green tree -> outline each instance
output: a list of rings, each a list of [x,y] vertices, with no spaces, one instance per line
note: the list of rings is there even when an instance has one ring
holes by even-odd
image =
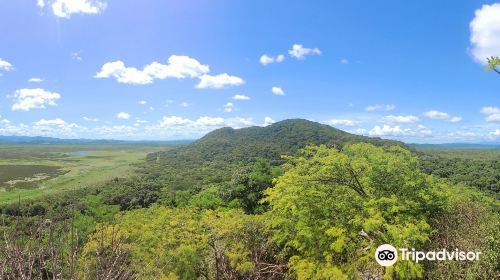
[[[500,67],[500,58],[495,56],[492,56],[488,58],[487,59],[488,64],[486,68],[488,70],[492,70],[496,72],[496,73],[500,75],[500,70],[498,70],[498,67]]]
[[[271,166],[270,162],[263,158],[258,158],[250,168],[242,168],[233,174],[233,176],[228,193],[228,199],[232,205],[236,205],[240,206],[248,213],[263,213],[267,207],[261,201],[265,190],[271,187],[273,178],[279,176],[281,172],[281,168]]]
[[[404,278],[423,277],[423,265],[410,262],[400,262],[384,271],[375,261],[374,252],[379,245],[386,243],[399,247],[420,248],[429,240],[432,231],[428,222],[441,212],[444,200],[439,194],[441,185],[430,176],[420,172],[417,159],[409,151],[397,146],[383,148],[367,144],[352,144],[344,147],[342,151],[324,146],[312,146],[301,150],[297,156],[286,157],[285,173],[276,179],[274,188],[267,189],[264,201],[269,203],[271,209],[267,214],[271,225],[275,230],[274,239],[285,248],[290,248],[289,269],[300,279],[331,279],[333,274],[340,279],[348,276],[357,278],[361,275],[378,278],[384,276],[387,280],[393,277]]]

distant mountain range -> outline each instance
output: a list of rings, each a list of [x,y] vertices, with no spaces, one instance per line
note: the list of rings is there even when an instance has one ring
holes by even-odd
[[[500,143],[492,143],[488,142],[490,143],[454,143],[432,144],[406,144],[410,147],[417,149],[421,148],[424,149],[434,149],[432,148],[439,149],[500,149]]]

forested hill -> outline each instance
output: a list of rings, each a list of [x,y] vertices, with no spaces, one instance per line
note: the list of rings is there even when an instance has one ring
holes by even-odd
[[[281,156],[293,154],[299,149],[311,145],[325,144],[331,146],[342,147],[345,143],[364,142],[379,146],[386,145],[396,145],[405,146],[402,142],[373,138],[351,134],[323,124],[301,119],[291,119],[278,122],[265,127],[253,127],[237,129],[229,128],[221,128],[209,133],[197,141],[189,145],[168,151],[150,154],[146,164],[142,171],[152,176],[162,178],[164,183],[174,189],[190,189],[209,184],[229,181],[236,170],[245,166],[259,158],[267,159],[273,166],[282,163]]]
[[[203,161],[247,162],[252,161],[258,157],[265,158],[272,161],[279,160],[282,155],[291,154],[299,149],[309,145],[317,145],[324,144],[330,146],[340,147],[347,143],[364,142],[373,144],[378,146],[387,145],[396,145],[405,146],[402,142],[395,141],[356,135],[322,124],[302,119],[290,119],[275,123],[265,127],[251,127],[239,129],[235,129],[227,127],[213,131],[192,144],[182,148],[158,154],[160,159],[175,157],[187,157]],[[152,156],[155,160],[157,156]]]

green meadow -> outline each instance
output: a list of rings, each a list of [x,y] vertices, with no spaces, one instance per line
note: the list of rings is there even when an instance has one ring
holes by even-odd
[[[85,187],[90,187],[101,184],[114,178],[126,178],[134,174],[135,170],[134,165],[143,161],[148,153],[166,149],[165,147],[142,145],[0,145],[0,204],[13,202],[22,199],[32,198],[48,194]]]

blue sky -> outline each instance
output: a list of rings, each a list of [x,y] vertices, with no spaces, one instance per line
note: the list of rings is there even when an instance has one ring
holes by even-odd
[[[477,1],[373,1],[264,1],[64,0],[0,1],[0,135],[40,135],[66,138],[163,139],[196,138],[211,130],[224,126],[242,127],[267,124],[289,118],[304,118],[328,124],[353,133],[423,143],[462,142],[500,142],[500,75],[483,70],[485,56],[500,55],[500,3]]]

